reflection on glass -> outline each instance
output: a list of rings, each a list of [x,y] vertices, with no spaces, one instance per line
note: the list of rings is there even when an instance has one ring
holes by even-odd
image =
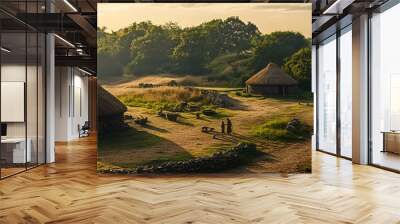
[[[352,37],[351,26],[350,26],[343,30],[340,39],[340,102],[340,125],[341,129],[340,134],[340,147],[341,155],[350,158],[352,157]]]
[[[29,146],[27,149],[26,134],[25,103],[26,77],[26,33],[1,33],[1,39],[2,47],[9,49],[9,52],[2,51],[1,64],[1,121],[3,128],[2,138],[1,142],[2,178],[22,171],[26,170],[26,162],[29,162],[31,158],[31,152]]]
[[[38,102],[37,109],[37,123],[38,127],[37,140],[38,153],[37,160],[38,164],[42,164],[45,163],[45,68],[44,70],[45,64],[45,56],[46,58],[45,49],[45,35],[40,33],[38,35],[38,62],[37,69],[38,67],[37,86],[37,104]]]
[[[38,59],[38,52],[37,47],[38,43],[38,38],[37,33],[33,32],[29,32],[27,35],[27,60],[27,79],[26,86],[27,92],[26,96],[27,106],[26,110],[27,114],[27,140],[28,148],[30,151],[30,160],[28,160],[27,167],[29,168],[33,167],[37,165],[38,150],[37,137],[37,129],[38,123],[37,116],[38,118],[37,109],[37,93],[38,65],[37,67]]]
[[[384,12],[373,16],[371,20],[372,37],[371,50],[372,69],[371,76],[371,109],[372,159],[372,163],[381,166],[397,170],[400,170],[400,108],[399,104],[400,90],[400,64],[398,60],[398,55],[400,51],[400,45],[397,43],[400,38],[400,34],[395,28],[400,18],[400,5],[397,5]]]
[[[336,153],[336,44],[335,35],[319,46],[318,51],[318,99],[318,148],[321,150],[332,153]]]

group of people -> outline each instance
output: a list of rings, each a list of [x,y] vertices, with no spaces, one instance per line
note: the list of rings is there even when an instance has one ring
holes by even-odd
[[[229,135],[231,135],[232,131],[232,123],[230,119],[228,118],[227,117],[226,123],[226,125],[223,119],[221,122],[221,133],[224,134],[225,134],[225,130],[226,128],[226,133]]]

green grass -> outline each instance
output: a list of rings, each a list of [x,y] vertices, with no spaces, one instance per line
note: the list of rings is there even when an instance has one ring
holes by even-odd
[[[132,128],[127,128],[122,130],[109,133],[99,136],[98,140],[98,144],[99,154],[103,151],[107,151],[132,150],[143,147],[146,147],[154,145],[158,143],[163,139],[155,135],[150,134],[144,131],[139,131]]]
[[[149,101],[139,97],[135,96],[129,96],[123,95],[125,96],[120,96],[119,98],[126,106],[133,107],[140,107],[150,109],[155,111],[164,110],[171,111],[175,111],[178,105],[177,103],[165,101]]]
[[[233,143],[220,143],[218,144],[214,144],[202,150],[201,154],[195,155],[198,156],[208,156],[220,151],[223,151],[231,149],[235,144]]]
[[[206,116],[207,118],[214,119],[220,119],[228,117],[231,117],[232,115],[227,109],[216,107],[218,106],[208,105],[207,106],[203,106],[201,107],[201,111],[207,110],[211,110],[215,112],[215,113],[210,115],[206,115],[202,114],[202,116]]]
[[[117,132],[102,134],[98,139],[98,151],[99,157],[106,156],[114,153],[116,154],[123,151],[130,151],[134,152],[136,148],[139,149],[152,146],[152,145],[161,144],[164,139],[155,135],[150,134],[144,131],[139,131],[133,128],[127,128],[121,130]],[[134,168],[140,165],[156,165],[166,161],[178,161],[185,160],[193,158],[191,154],[185,151],[169,153],[161,151],[156,153],[154,157],[150,160],[140,161],[124,161],[118,162],[108,163],[104,161],[98,161],[97,165],[97,169],[100,173],[103,170],[126,168]]]
[[[256,136],[268,139],[268,140],[283,141],[295,141],[304,140],[310,137],[310,130],[308,126],[303,124],[303,127],[300,128],[294,132],[290,132],[286,130],[286,126],[291,119],[285,118],[274,118],[276,119],[271,119],[260,125],[255,127],[253,130],[253,132]]]
[[[254,127],[252,130],[253,135],[264,138],[269,140],[280,141],[284,142],[287,141],[302,141],[310,138],[312,127],[311,129],[312,120],[307,119],[309,114],[312,112],[309,107],[301,104],[297,104],[289,107],[283,110],[277,112],[271,115],[270,118],[263,123]],[[286,128],[287,124],[294,118],[296,118],[300,120],[302,124],[300,128],[294,132],[289,132]]]
[[[123,168],[135,168],[139,166],[149,165],[156,166],[161,164],[165,162],[178,161],[183,161],[188,160],[193,158],[193,156],[192,156],[186,152],[181,152],[177,153],[165,155],[163,155],[153,158],[155,159],[143,161],[139,163],[125,162],[121,162],[113,163],[112,165]]]
[[[246,92],[238,91],[234,93],[236,94],[234,95],[241,97],[255,97],[255,95],[250,94]]]
[[[288,121],[288,120],[281,119],[277,119],[275,120],[271,120],[267,121],[263,124],[258,126],[253,129],[253,132],[256,136],[264,138],[271,140],[286,140],[291,138],[293,136],[290,136],[285,128]]]

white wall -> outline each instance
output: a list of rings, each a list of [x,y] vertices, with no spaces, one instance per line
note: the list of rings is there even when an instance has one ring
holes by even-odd
[[[8,82],[18,81],[19,82],[25,82],[26,68],[24,63],[24,65],[12,64],[3,64],[1,67],[1,81]],[[10,137],[25,137],[25,122],[7,122],[7,136]],[[28,67],[28,72],[34,68],[28,66]],[[28,97],[33,95],[33,93],[27,93]],[[7,110],[7,108],[0,108],[3,110]],[[34,95],[36,96],[36,92]]]
[[[55,122],[56,126],[55,141],[70,141],[79,138],[78,125],[82,126],[86,120],[88,122],[88,78],[81,72],[78,69],[70,67],[56,67],[56,76],[55,107]]]
[[[68,101],[70,100],[68,95],[70,80],[68,73],[69,69],[66,67],[56,67],[55,70],[55,114],[54,112],[55,118],[55,141],[68,141],[69,124],[68,126],[69,109],[69,105]]]
[[[5,122],[7,125],[7,138],[24,138],[26,135],[29,140],[32,158],[32,162],[44,163],[44,153],[45,148],[44,137],[45,132],[44,127],[45,123],[43,109],[44,111],[44,90],[43,88],[44,84],[43,79],[44,75],[40,66],[38,67],[30,65],[26,67],[25,64],[4,64],[1,66],[2,82],[22,82],[26,84],[26,107],[24,102],[22,108],[18,108],[20,113],[26,114],[26,118],[19,122]],[[16,110],[16,108],[2,107],[1,110],[8,113],[16,113],[16,111],[6,111],[9,110]],[[20,94],[24,94],[24,90],[20,90]],[[8,96],[2,95],[2,98]],[[39,162],[35,160],[39,158]]]

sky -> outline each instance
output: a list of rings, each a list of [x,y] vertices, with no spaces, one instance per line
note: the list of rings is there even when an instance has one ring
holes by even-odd
[[[302,33],[306,38],[311,36],[311,3],[98,3],[98,27],[105,27],[109,31],[114,31],[126,27],[135,22],[150,21],[154,24],[158,25],[162,25],[168,22],[175,22],[182,27],[190,27],[195,26],[213,19],[225,19],[231,16],[238,16],[242,21],[254,23],[264,35],[276,31],[293,31]]]

